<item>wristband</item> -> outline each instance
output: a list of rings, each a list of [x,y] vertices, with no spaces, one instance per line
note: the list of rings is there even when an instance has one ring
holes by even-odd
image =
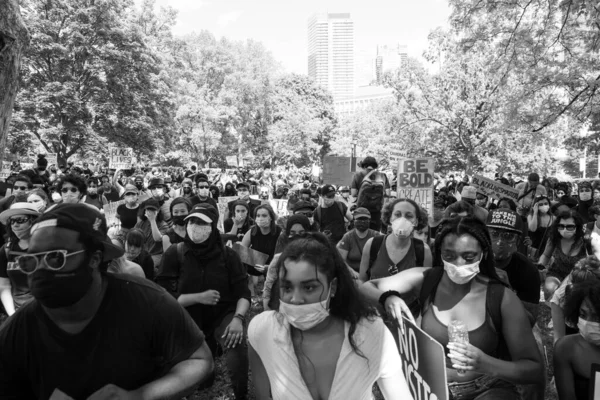
[[[244,315],[237,313],[239,314],[235,314],[233,318],[237,318],[243,323],[245,323],[246,319]]]
[[[400,293],[396,291],[392,290],[390,290],[385,292],[380,296],[379,301],[379,302],[385,309],[385,303],[387,299],[391,296],[395,296],[401,299],[402,297]]]

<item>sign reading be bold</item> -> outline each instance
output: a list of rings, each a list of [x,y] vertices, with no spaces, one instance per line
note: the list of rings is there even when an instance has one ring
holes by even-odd
[[[433,204],[434,196],[433,192],[435,159],[431,158],[401,158],[399,164],[397,182],[397,198],[408,198],[413,200],[424,208],[431,216],[433,212]]]

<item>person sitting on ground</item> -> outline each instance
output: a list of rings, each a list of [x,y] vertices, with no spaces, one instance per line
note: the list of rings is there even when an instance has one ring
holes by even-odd
[[[355,272],[357,277],[360,271],[360,265],[364,248],[367,241],[372,238],[381,234],[374,230],[369,228],[371,216],[370,212],[365,208],[359,207],[354,210],[352,214],[354,219],[354,229],[346,233],[337,245],[337,248],[343,261]]]
[[[234,214],[229,218],[224,221],[224,231],[226,232],[222,237],[225,242],[230,240],[235,243],[241,241],[254,224],[254,220],[250,216],[248,203],[241,201],[237,201],[234,206]]]

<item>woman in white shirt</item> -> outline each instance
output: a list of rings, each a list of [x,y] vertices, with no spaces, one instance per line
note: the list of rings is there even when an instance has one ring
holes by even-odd
[[[412,399],[403,374],[399,353],[391,333],[359,293],[349,272],[339,254],[323,234],[313,233],[290,243],[281,255],[277,265],[280,303],[278,311],[267,311],[254,317],[248,328],[249,354],[256,396],[258,400],[268,399],[279,400],[347,399],[360,400],[372,399],[372,386],[376,381],[386,399]]]

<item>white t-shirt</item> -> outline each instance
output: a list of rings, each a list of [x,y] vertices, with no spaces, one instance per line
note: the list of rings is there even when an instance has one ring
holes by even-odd
[[[345,322],[345,337],[337,364],[329,400],[372,400],[372,385],[381,378],[390,378],[405,379],[398,349],[391,333],[380,318],[376,318],[372,321],[363,318],[357,326],[354,335],[355,343],[366,358],[360,356],[354,352],[347,337],[350,324]],[[290,326],[284,318],[275,311],[266,311],[254,317],[248,327],[248,340],[261,359],[269,378],[273,400],[312,400],[312,396],[301,375],[299,364],[291,339]]]

